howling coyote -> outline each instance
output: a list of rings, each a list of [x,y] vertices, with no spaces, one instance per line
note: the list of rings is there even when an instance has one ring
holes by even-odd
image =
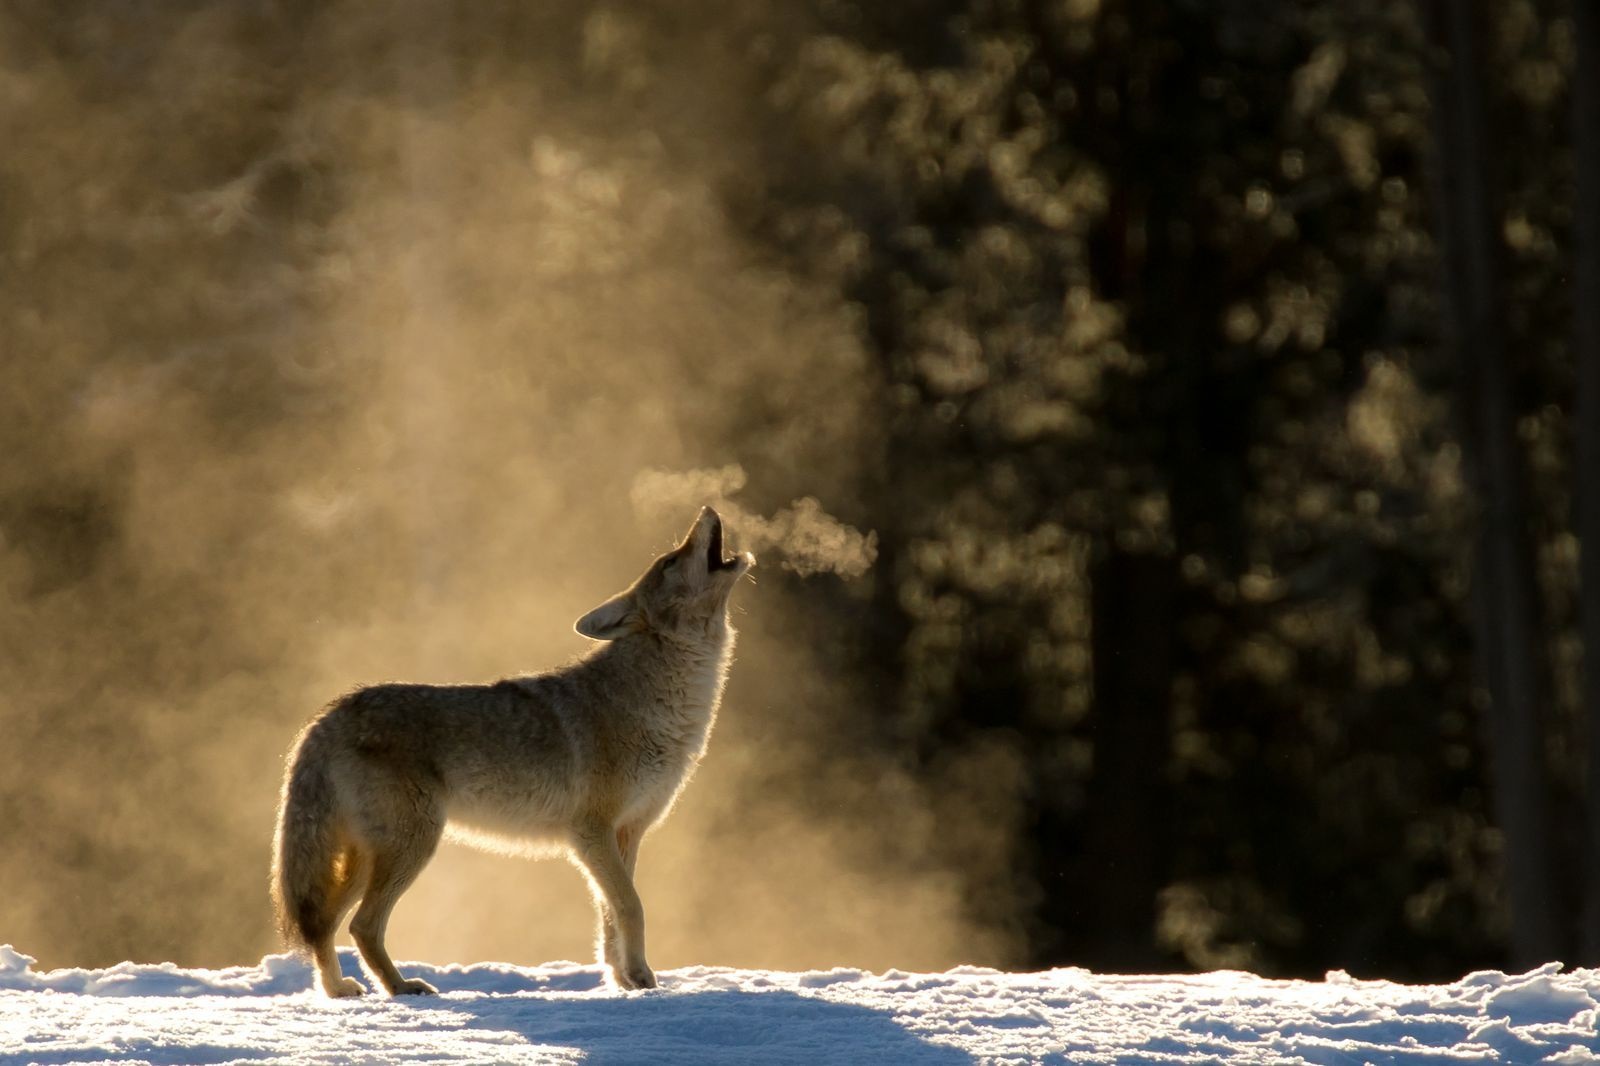
[[[399,974],[384,944],[391,909],[431,858],[442,835],[492,850],[532,854],[564,853],[587,873],[600,915],[598,953],[622,989],[653,988],[657,983],[645,955],[643,909],[632,879],[641,838],[667,813],[706,749],[735,637],[726,617],[730,593],[755,560],[748,554],[724,557],[722,520],[706,507],[679,546],[654,561],[634,584],[576,621],[576,631],[603,644],[575,663],[548,673],[479,685],[386,684],[360,689],[334,702],[301,732],[289,760],[275,837],[272,888],[281,933],[290,944],[310,952],[328,996],[363,993],[361,983],[341,976],[332,940],[347,910],[359,900],[350,928],[366,967],[390,994],[433,993],[432,986]]]

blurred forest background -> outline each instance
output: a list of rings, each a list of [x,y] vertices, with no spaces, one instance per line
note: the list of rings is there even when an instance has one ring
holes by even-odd
[[[220,965],[271,950],[265,860],[282,754],[299,723],[341,689],[390,676],[447,682],[539,668],[581,650],[569,622],[622,585],[691,515],[644,523],[628,504],[638,471],[744,465],[755,511],[808,495],[879,540],[869,574],[800,578],[773,563],[740,596],[741,653],[705,770],[642,861],[657,964],[1207,968],[1424,978],[1550,959],[1600,964],[1599,690],[1583,683],[1584,651],[1600,656],[1600,552],[1579,558],[1600,514],[1600,14],[1589,0],[643,0],[602,3],[153,0],[135,5],[0,0],[0,937],[56,966],[151,958]],[[400,956],[586,954],[589,918],[575,877],[451,854],[399,908]]]

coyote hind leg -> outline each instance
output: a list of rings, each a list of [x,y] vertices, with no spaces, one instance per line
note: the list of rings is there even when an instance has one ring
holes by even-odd
[[[343,976],[334,945],[334,934],[355,901],[355,888],[367,879],[366,857],[353,848],[345,848],[337,858],[329,891],[324,903],[323,917],[318,927],[327,931],[310,948],[318,973],[319,982],[325,994],[335,999],[363,995],[366,990],[356,979]]]
[[[425,981],[405,978],[399,973],[385,946],[385,936],[389,918],[398,899],[415,880],[432,855],[440,834],[439,826],[435,826],[430,838],[410,840],[409,846],[381,852],[373,857],[365,889],[351,924],[351,932],[366,966],[390,995],[435,994],[437,990]]]
[[[332,941],[331,935],[327,940],[312,947],[313,958],[319,975],[319,982],[325,994],[332,998],[345,998],[363,995],[366,991],[359,981],[351,977],[343,976]]]

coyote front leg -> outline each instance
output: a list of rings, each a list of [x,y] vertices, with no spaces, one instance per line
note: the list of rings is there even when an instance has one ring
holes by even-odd
[[[645,958],[643,907],[633,883],[632,872],[637,857],[637,843],[632,834],[615,833],[609,826],[587,831],[579,837],[577,855],[588,875],[594,889],[602,923],[602,953],[618,984],[625,989],[654,988],[657,982]]]
[[[612,908],[603,898],[598,901],[600,913],[600,933],[599,958],[614,971],[618,970],[622,963],[617,926]],[[626,872],[631,882],[635,875],[639,844],[642,834],[638,829],[624,825],[617,828],[615,833],[618,849]]]

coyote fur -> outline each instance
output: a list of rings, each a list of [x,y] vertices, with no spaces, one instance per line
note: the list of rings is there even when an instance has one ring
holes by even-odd
[[[309,953],[328,996],[361,995],[364,986],[341,973],[332,940],[350,906],[357,905],[350,930],[370,975],[391,995],[435,992],[427,983],[400,975],[385,946],[385,929],[395,903],[429,861],[443,836],[493,850],[532,854],[564,853],[587,874],[599,914],[597,953],[622,989],[656,987],[645,953],[643,908],[632,881],[641,838],[667,814],[706,749],[735,637],[726,615],[730,592],[755,561],[749,554],[724,556],[722,521],[705,507],[679,546],[655,560],[634,584],[577,620],[575,629],[600,643],[588,656],[552,672],[476,685],[385,684],[360,689],[332,703],[301,732],[292,750],[280,800],[271,883],[280,931],[291,946]]]

